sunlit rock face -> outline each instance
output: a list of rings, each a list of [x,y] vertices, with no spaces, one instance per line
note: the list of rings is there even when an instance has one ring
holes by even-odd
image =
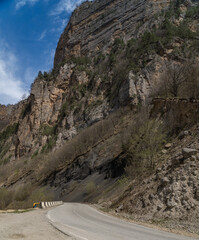
[[[158,24],[158,20],[154,20],[153,15],[159,12],[167,7],[170,1],[165,1],[159,0],[155,1],[133,0],[98,0],[100,1],[86,2],[84,3],[74,11],[70,20],[58,43],[54,62],[55,66],[61,63],[66,59],[68,59],[73,56],[88,55],[92,56],[101,51],[109,52],[111,45],[116,37],[120,36],[126,41],[131,38],[139,36],[139,35]]]
[[[62,146],[64,142],[70,140],[83,129],[107,117],[110,113],[123,106],[130,105],[144,104],[147,100],[152,86],[156,86],[165,66],[168,61],[177,61],[169,56],[179,43],[171,44],[169,49],[164,49],[161,45],[158,51],[149,54],[146,52],[145,64],[135,71],[135,68],[126,64],[126,58],[128,42],[131,38],[137,40],[141,38],[145,32],[159,27],[164,20],[161,14],[168,9],[170,1],[159,0],[155,1],[133,0],[97,0],[92,2],[88,1],[79,6],[73,13],[69,22],[59,40],[56,51],[54,61],[54,67],[51,72],[43,74],[39,74],[32,86],[29,98],[21,102],[14,106],[0,107],[0,124],[2,129],[5,125],[17,123],[18,127],[13,138],[6,139],[1,148],[4,149],[7,141],[10,143],[3,157],[11,156],[12,159],[16,159],[26,155],[31,156],[39,153],[58,149]],[[114,64],[111,65],[111,55],[114,48],[121,47],[123,53],[119,52]],[[120,46],[115,47],[115,43],[118,38]],[[139,65],[143,60],[141,56],[137,61]]]

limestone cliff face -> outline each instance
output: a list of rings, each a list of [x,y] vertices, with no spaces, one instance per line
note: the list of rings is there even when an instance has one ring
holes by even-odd
[[[70,20],[59,41],[55,55],[53,72],[43,74],[39,74],[32,86],[31,92],[29,98],[21,102],[15,106],[6,107],[0,106],[0,124],[4,126],[9,123],[10,125],[17,124],[17,128],[13,129],[13,135],[7,134],[8,130],[4,129],[6,137],[0,145],[1,159],[13,160],[24,156],[29,156],[33,157],[40,153],[58,149],[66,141],[71,139],[83,129],[104,118],[116,109],[127,104],[134,105],[146,102],[148,96],[150,92],[151,87],[157,83],[160,75],[169,59],[176,61],[177,57],[173,60],[171,55],[174,49],[180,43],[172,42],[169,46],[169,50],[164,48],[158,41],[155,43],[158,47],[157,51],[146,52],[140,47],[144,40],[141,36],[146,32],[159,27],[162,23],[164,19],[161,13],[167,10],[169,5],[169,1],[161,0],[96,0],[92,2],[86,2],[77,8],[72,15]],[[131,48],[133,41],[129,42],[130,38],[136,40],[137,47]],[[137,54],[135,59],[130,59],[133,53]],[[127,65],[127,54],[129,61]],[[5,151],[5,146],[8,146]]]
[[[149,0],[98,0],[91,2],[85,2],[75,10],[68,24],[59,41],[55,56],[55,66],[61,63],[72,56],[89,55],[93,55],[99,52],[110,52],[111,45],[116,37],[121,37],[126,41],[133,37],[137,37],[147,29],[150,29],[158,23],[152,16],[168,6],[169,0],[155,0],[157,1]]]

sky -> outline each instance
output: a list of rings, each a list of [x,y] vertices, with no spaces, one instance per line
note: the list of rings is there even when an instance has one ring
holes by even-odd
[[[66,26],[72,12],[83,0],[0,0],[0,104],[14,104],[21,100],[25,94],[28,96],[31,84],[33,82],[39,71],[48,71],[52,69],[55,50],[60,36]]]

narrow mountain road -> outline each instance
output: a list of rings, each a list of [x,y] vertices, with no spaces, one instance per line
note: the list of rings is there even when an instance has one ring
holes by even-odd
[[[49,211],[47,216],[55,227],[64,233],[78,240],[146,240],[144,239],[151,240],[193,240],[194,238],[185,237],[180,235],[177,235],[149,228],[135,224],[126,222],[108,215],[102,213],[91,207],[87,205],[75,203],[67,203],[63,205],[53,209]]]

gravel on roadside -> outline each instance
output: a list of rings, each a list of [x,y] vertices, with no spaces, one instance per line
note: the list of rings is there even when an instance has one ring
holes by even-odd
[[[44,210],[39,209],[35,210],[22,213],[0,213],[0,240],[14,240],[12,239],[28,240],[70,240],[71,238],[65,235],[57,230],[52,226],[51,225],[46,217],[47,211],[48,210]]]

